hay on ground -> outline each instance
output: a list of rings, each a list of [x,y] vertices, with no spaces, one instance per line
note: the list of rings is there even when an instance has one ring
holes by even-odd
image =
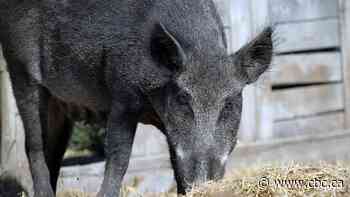
[[[193,190],[187,197],[258,197],[301,197],[305,196],[320,197],[329,197],[333,196],[342,197],[350,196],[350,192],[349,188],[350,182],[350,166],[348,166],[341,164],[332,165],[323,163],[324,164],[312,165],[293,164],[282,167],[277,167],[271,166],[243,169],[233,171],[230,176],[226,177],[223,181],[207,183]]]
[[[189,197],[273,197],[301,197],[305,196],[316,197],[346,197],[350,196],[350,166],[343,164],[324,164],[310,165],[294,164],[283,166],[273,166],[273,165],[262,167],[239,169],[233,171],[224,179],[218,182],[210,182],[196,188],[186,196]],[[137,194],[136,189],[131,187],[124,187],[123,192],[123,197],[135,196],[140,197],[174,197],[177,195],[172,192],[160,194],[147,194],[143,195]],[[59,197],[89,197],[94,195],[75,192],[58,194]]]

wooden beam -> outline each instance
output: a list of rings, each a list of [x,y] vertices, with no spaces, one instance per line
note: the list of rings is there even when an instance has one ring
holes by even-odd
[[[331,48],[340,47],[339,38],[339,31],[338,33],[339,26],[339,22],[338,18],[331,18],[333,19],[310,21],[299,23],[293,23],[277,25],[276,33],[281,43],[277,45],[275,52],[278,53],[294,52],[311,50],[315,50]]]
[[[344,89],[345,114],[345,128],[350,128],[350,4],[349,0],[339,0],[340,15],[341,45],[342,53],[343,67]]]
[[[250,40],[252,31],[251,26],[252,21],[251,16],[251,2],[246,0],[232,0],[229,7],[230,13],[230,19],[231,23],[230,25],[231,29],[234,29],[228,37],[230,37],[230,53],[233,53],[238,50]],[[243,110],[242,114],[239,134],[240,140],[245,141],[254,141],[256,138],[256,132],[257,130],[255,113],[256,115],[255,94],[255,90],[253,86],[248,86],[250,87],[246,87],[243,93]]]
[[[0,72],[7,70],[6,69],[6,64],[5,60],[3,56],[1,45],[0,43]]]
[[[269,138],[272,128],[272,121],[267,120],[270,116],[264,109],[265,103],[269,101],[269,94],[270,86],[267,81],[268,77],[263,77],[256,83],[248,86],[244,89],[243,100],[243,111],[239,137],[241,141],[247,142],[256,141],[262,138]],[[265,26],[269,24],[268,0],[233,0],[231,5],[232,21],[232,29],[236,30],[232,32],[232,52],[237,50],[256,36]]]
[[[230,0],[214,0],[215,4],[224,24],[224,26],[229,26],[231,23],[230,2]]]
[[[277,85],[290,84],[294,85],[295,84],[321,83],[328,82],[338,82],[342,81],[342,75],[341,54],[338,52],[328,52],[324,53],[299,54],[276,56],[274,59],[273,67],[271,69],[272,84]]]
[[[333,113],[328,113],[314,116],[298,118],[290,120],[282,121],[276,121],[274,124],[273,134],[274,138],[279,138],[294,137],[306,135],[312,136],[313,135],[329,134],[330,133],[339,130],[344,129],[344,112],[337,112]]]
[[[232,16],[231,7],[231,1],[229,0],[214,0],[216,6],[219,14],[222,20],[224,25],[224,29],[226,36],[228,48],[228,53],[233,53],[233,44],[234,46],[232,39],[233,32],[232,31],[232,19],[231,14]]]
[[[310,86],[299,88],[291,88],[280,90],[273,91],[273,102],[275,114],[275,120],[285,120],[308,116],[315,115],[323,113],[339,111],[344,110],[343,89],[343,84],[339,83],[337,84],[331,84],[314,86]]]
[[[338,17],[338,5],[337,1],[331,0],[270,0],[271,12],[271,17],[274,23],[279,23],[292,22],[309,20],[322,19],[332,17]]]
[[[2,165],[6,168],[10,166],[14,166],[17,162],[15,157],[12,156],[16,154],[16,137],[15,128],[16,124],[15,117],[16,112],[14,107],[15,103],[14,99],[12,97],[12,91],[10,82],[9,77],[7,72],[1,72],[1,82],[0,80],[1,86],[1,113],[2,118],[1,122],[2,122],[1,153],[1,161]]]
[[[271,81],[271,77],[269,71],[261,76],[257,83],[254,84],[255,98],[254,96],[255,114],[251,114],[251,116],[255,116],[256,122],[256,131],[257,140],[270,140],[273,136],[272,130],[273,128],[273,111],[269,107],[271,106],[272,96]],[[251,0],[251,11],[253,35],[256,35],[260,33],[260,31],[271,23],[269,5],[269,0]]]

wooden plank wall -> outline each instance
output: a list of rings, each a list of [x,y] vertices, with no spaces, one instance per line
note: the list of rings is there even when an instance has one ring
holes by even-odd
[[[339,14],[338,3],[333,0],[238,0],[230,1],[218,0],[219,11],[224,14],[229,7],[230,16],[224,15],[223,17],[229,40],[230,52],[234,52],[251,39],[268,24],[276,24],[277,43],[275,50],[276,54],[271,71],[260,79],[258,83],[245,88],[243,110],[240,133],[240,140],[246,142],[272,139],[282,137],[292,137],[296,135],[309,134],[316,131],[320,133],[344,128],[344,97],[341,53],[340,49]],[[323,125],[315,125],[319,120]]]
[[[271,15],[270,13],[271,18],[280,23],[282,22],[286,23],[300,21],[314,20],[328,18],[336,18],[338,15],[338,7],[334,0],[270,0],[270,5]]]
[[[273,137],[291,137],[297,135],[301,135],[326,132],[330,132],[344,128],[345,107],[344,100],[344,88],[342,70],[342,63],[340,47],[339,16],[338,2],[333,0],[270,0],[269,4],[271,21],[276,25],[276,31],[279,43],[276,48],[276,55],[271,73],[272,101],[271,107],[274,112]]]
[[[345,126],[346,128],[350,128],[350,2],[347,0],[339,0],[339,8],[340,8],[339,12],[340,16],[341,32],[341,41],[342,45],[341,46],[342,52],[343,68],[344,88],[344,92],[345,100],[344,98],[345,112]]]

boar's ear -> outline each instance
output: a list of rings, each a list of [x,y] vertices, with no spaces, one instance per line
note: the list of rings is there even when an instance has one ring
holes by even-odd
[[[166,66],[169,70],[177,72],[181,72],[184,68],[185,63],[187,58],[183,48],[182,48],[180,44],[176,39],[166,28],[163,24],[160,23],[156,25],[152,35],[151,44],[151,52],[153,59],[159,63],[161,65],[162,65]]]
[[[243,79],[245,83],[249,84],[254,82],[258,79],[260,75],[266,71],[269,67],[271,63],[273,52],[273,39],[272,41],[273,27],[268,27],[253,40],[249,43],[243,47],[235,54],[233,56],[236,68],[238,69],[238,75]]]

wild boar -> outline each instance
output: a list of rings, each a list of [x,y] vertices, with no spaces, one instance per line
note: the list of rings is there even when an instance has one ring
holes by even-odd
[[[273,49],[272,28],[268,27],[254,39],[234,54],[228,55],[224,27],[212,0],[24,0],[0,0],[0,39],[10,75],[16,100],[25,130],[26,150],[34,183],[35,197],[53,197],[61,161],[68,142],[74,121],[80,118],[88,119],[99,123],[106,128],[106,163],[104,180],[98,197],[118,197],[122,180],[128,166],[136,127],[139,122],[155,125],[165,134],[169,145],[171,160],[179,193],[184,194],[192,185],[206,181],[219,179],[223,176],[226,161],[235,146],[242,108],[242,90],[248,84],[254,83],[270,65]]]

